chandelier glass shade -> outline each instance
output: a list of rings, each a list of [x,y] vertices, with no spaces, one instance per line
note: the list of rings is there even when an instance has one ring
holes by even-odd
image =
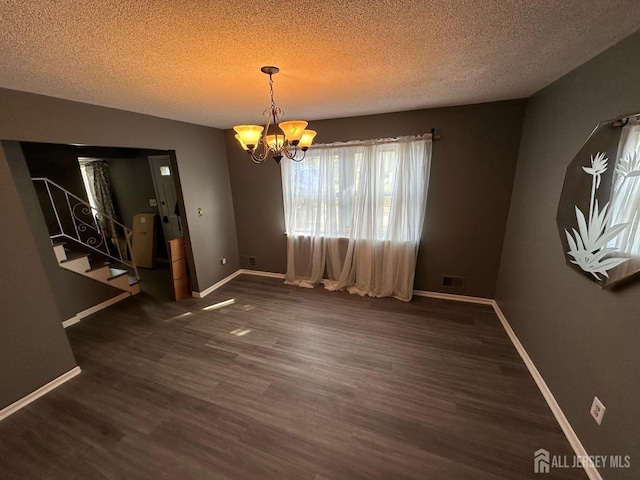
[[[303,160],[306,152],[311,145],[316,133],[315,131],[306,129],[308,122],[301,120],[297,120],[281,122],[280,118],[283,114],[282,110],[275,105],[272,76],[279,72],[279,68],[272,66],[261,67],[262,72],[269,75],[270,98],[271,100],[270,107],[265,110],[263,114],[267,119],[266,126],[250,125],[239,125],[233,127],[236,133],[236,138],[244,150],[248,152],[255,163],[261,164],[270,156],[279,163],[283,156],[295,161]]]

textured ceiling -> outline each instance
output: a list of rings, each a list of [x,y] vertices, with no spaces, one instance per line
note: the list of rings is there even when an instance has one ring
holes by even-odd
[[[223,128],[236,124],[262,122],[261,112],[268,106],[268,78],[258,70],[264,65],[277,65],[282,71],[274,77],[276,103],[284,110],[286,119],[304,118],[310,120],[527,97],[623,38],[640,28],[640,3],[636,0],[298,0],[246,0],[224,1],[186,0],[75,1],[69,0],[0,0],[0,87],[20,90]]]

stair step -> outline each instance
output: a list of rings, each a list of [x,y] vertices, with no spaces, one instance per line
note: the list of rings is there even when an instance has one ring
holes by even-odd
[[[101,269],[110,265],[110,262],[103,262],[95,265],[90,268],[91,269],[86,270],[86,273],[88,273]]]
[[[71,251],[64,246],[65,242],[59,241],[52,241],[53,249],[59,264],[65,269],[111,286],[134,295],[140,293],[140,281],[133,276],[129,275],[129,270],[112,267],[110,262],[96,259],[92,260],[91,253],[85,252]],[[116,265],[120,266],[119,262]]]
[[[110,268],[112,275],[111,277],[107,279],[107,283],[113,286],[122,290],[127,291],[133,295],[140,293],[140,288],[139,283],[136,278],[129,275],[129,271],[115,268]]]
[[[59,256],[59,253],[56,253],[56,257],[59,263],[60,267],[73,272],[83,275],[85,271],[91,267],[89,261],[88,254],[79,254],[76,252],[64,257]]]
[[[107,280],[111,281],[111,280],[115,279],[124,275],[128,275],[129,271],[110,267],[111,275]]]
[[[90,254],[86,253],[69,253],[68,255],[67,253],[67,257],[65,260],[61,260],[60,263],[66,263],[71,262],[78,259],[85,258],[89,257]]]
[[[128,291],[129,291],[131,295],[136,295],[140,293],[141,291],[140,282],[133,277],[133,279],[135,283],[134,284],[130,284],[129,287]]]
[[[64,248],[64,245],[60,244],[54,244],[53,247],[54,254],[58,263],[59,263],[67,259],[67,253]]]

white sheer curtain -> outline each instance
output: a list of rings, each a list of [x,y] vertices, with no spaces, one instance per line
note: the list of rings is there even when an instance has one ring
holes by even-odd
[[[617,156],[616,168],[610,202],[611,214],[609,225],[614,225],[622,223],[630,224],[606,246],[618,248],[620,252],[635,256],[640,256],[640,124],[635,123],[625,126],[622,131]]]
[[[431,135],[314,146],[302,162],[281,161],[287,244],[287,267],[286,282],[308,287],[315,286],[326,278],[325,288],[332,290],[347,289],[353,293],[378,297],[391,296],[406,301],[411,300],[418,246],[422,230],[427,194],[431,155]]]

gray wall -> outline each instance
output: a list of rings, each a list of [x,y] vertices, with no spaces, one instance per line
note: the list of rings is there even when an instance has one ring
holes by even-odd
[[[603,478],[640,479],[640,303],[640,283],[636,282],[619,291],[600,290],[593,283],[566,266],[555,221],[556,213],[566,168],[592,130],[600,121],[640,111],[640,31],[633,35],[533,96],[528,103],[500,272],[496,298],[519,338],[537,366],[581,440],[590,454],[631,454],[632,470],[604,471]],[[598,396],[607,408],[603,423],[599,427],[590,416],[589,411],[594,394]]]
[[[77,159],[78,155],[75,148],[70,146],[32,143],[25,142],[22,146],[23,153],[30,173],[32,177],[43,177],[48,178],[87,202],[87,198],[79,164]]]
[[[215,129],[128,112],[0,88],[0,139],[58,143],[70,143],[104,146],[175,150],[178,170],[184,202],[182,210],[185,214],[189,262],[195,290],[204,290],[239,268],[233,211],[223,132]],[[230,260],[223,267],[218,260],[223,256]],[[199,218],[196,210],[201,207],[205,214]]]
[[[0,262],[2,269],[0,280],[0,407],[5,407],[73,368],[76,364],[63,329],[50,286],[42,264],[39,252],[26,217],[22,214],[24,210],[3,150],[0,148],[0,198],[3,226],[0,230]]]
[[[321,143],[422,134],[433,128],[443,137],[434,142],[431,175],[424,229],[420,245],[415,282],[415,289],[465,294],[493,298],[498,271],[525,106],[525,100],[517,100],[457,107],[414,111],[311,122],[310,127],[317,131],[316,143]],[[234,138],[235,131],[228,129],[225,133],[240,255],[257,256],[257,269],[282,273],[286,270],[286,245],[280,169],[272,159],[261,165],[254,165]],[[443,275],[467,276],[466,290],[449,290],[441,286]]]

